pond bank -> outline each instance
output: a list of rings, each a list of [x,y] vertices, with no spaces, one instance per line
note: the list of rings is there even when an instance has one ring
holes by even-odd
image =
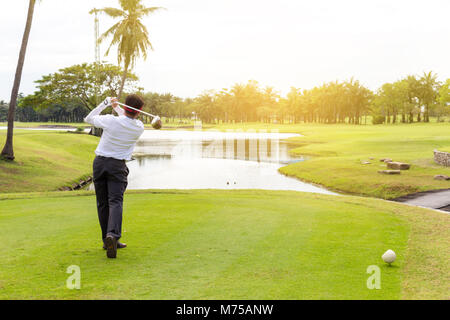
[[[88,176],[87,178],[82,179],[75,183],[74,183],[70,186],[64,186],[60,188],[59,187],[59,191],[73,191],[80,190],[84,188],[94,181],[92,176]]]

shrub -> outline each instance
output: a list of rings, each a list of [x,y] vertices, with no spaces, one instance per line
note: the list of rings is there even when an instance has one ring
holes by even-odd
[[[372,118],[372,124],[376,125],[379,124],[383,124],[385,121],[385,117],[381,115],[374,115]]]

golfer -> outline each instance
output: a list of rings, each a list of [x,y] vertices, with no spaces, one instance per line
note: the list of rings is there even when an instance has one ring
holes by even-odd
[[[102,128],[103,132],[100,141],[96,150],[96,157],[93,163],[93,179],[96,195],[98,216],[102,232],[103,246],[106,251],[108,258],[116,258],[118,248],[125,248],[126,244],[120,243],[122,224],[123,202],[123,195],[126,189],[128,183],[127,178],[129,171],[126,165],[126,161],[131,159],[134,147],[137,141],[144,131],[144,126],[142,122],[137,119],[139,112],[128,108],[123,109],[117,104],[118,100],[115,98],[108,98],[88,114],[84,121],[98,128]],[[136,95],[129,95],[126,99],[126,105],[141,110],[144,104],[143,99]],[[102,111],[111,104],[118,116],[110,115],[100,115]]]

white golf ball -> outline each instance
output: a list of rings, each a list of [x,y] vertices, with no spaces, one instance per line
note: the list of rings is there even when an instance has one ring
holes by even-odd
[[[396,255],[394,251],[390,249],[386,251],[382,256],[383,261],[390,264],[394,262],[396,259]]]

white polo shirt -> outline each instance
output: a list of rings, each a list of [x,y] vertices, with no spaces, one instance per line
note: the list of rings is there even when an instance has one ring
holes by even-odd
[[[140,120],[128,118],[122,108],[118,107],[114,109],[120,116],[108,115],[99,115],[108,105],[108,101],[106,100],[85,117],[84,121],[98,128],[103,128],[103,133],[95,153],[100,156],[109,157],[121,160],[130,160],[136,143],[137,141],[144,131],[144,125]]]

